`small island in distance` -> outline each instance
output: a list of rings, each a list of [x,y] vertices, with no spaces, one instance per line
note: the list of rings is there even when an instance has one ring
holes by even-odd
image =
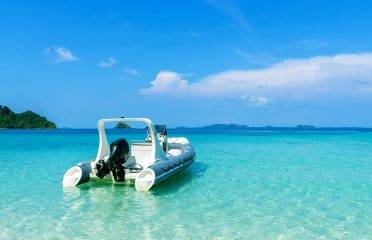
[[[368,132],[372,132],[372,128],[358,127],[318,127],[311,125],[298,125],[294,127],[275,127],[271,126],[259,127],[251,127],[246,125],[230,124],[213,124],[211,125],[199,127],[177,127],[172,129],[179,130],[213,130],[217,131],[222,130],[241,130],[264,131],[349,131]]]
[[[115,129],[131,129],[131,128],[128,124],[121,122],[119,122],[115,127]]]
[[[56,124],[48,120],[44,117],[29,110],[21,113],[16,113],[14,112],[9,108],[5,106],[0,105],[0,129],[2,128],[15,129],[57,129]]]

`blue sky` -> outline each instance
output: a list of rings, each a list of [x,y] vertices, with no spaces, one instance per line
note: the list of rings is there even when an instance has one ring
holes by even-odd
[[[372,67],[371,14],[372,4],[364,1],[256,1],[207,0],[203,1],[0,1],[0,104],[7,105],[18,112],[30,109],[45,115],[62,127],[95,127],[98,119],[103,117],[130,116],[146,116],[157,122],[166,123],[171,126],[197,126],[215,123],[235,123],[253,126],[290,126],[300,124],[313,124],[319,126],[359,126],[372,127]]]

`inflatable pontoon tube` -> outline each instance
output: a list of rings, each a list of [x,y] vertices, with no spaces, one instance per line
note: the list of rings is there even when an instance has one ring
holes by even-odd
[[[90,180],[90,176],[91,168],[90,163],[82,163],[72,167],[65,173],[62,182],[63,187],[73,187],[80,184],[88,182]]]
[[[175,157],[171,160],[167,160],[163,162],[153,165],[141,171],[137,177],[135,181],[135,187],[137,191],[148,191],[152,187],[157,184],[173,175],[178,172],[188,167],[195,159],[195,153],[193,150],[192,153]]]

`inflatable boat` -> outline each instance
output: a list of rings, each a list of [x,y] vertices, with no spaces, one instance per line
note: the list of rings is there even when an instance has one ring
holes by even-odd
[[[182,137],[167,137],[167,130],[165,125],[154,125],[152,121],[146,118],[115,118],[111,119],[102,119],[98,121],[99,143],[98,151],[95,159],[88,162],[80,163],[68,169],[63,178],[62,183],[63,187],[73,187],[88,182],[93,178],[112,181],[116,183],[128,181],[133,181],[137,191],[147,191],[155,185],[168,178],[174,174],[190,166],[195,160],[195,152],[192,146],[186,138]],[[128,140],[124,138],[117,139],[109,144],[106,134],[105,127],[106,123],[116,124],[121,123],[127,124],[136,123],[145,123],[148,135],[142,140]]]

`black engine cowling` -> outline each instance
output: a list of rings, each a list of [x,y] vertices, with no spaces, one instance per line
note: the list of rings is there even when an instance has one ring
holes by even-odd
[[[102,179],[105,176],[110,173],[110,170],[112,173],[115,181],[118,182],[123,182],[125,178],[125,173],[123,164],[125,163],[128,157],[129,153],[129,145],[127,141],[123,138],[122,138],[115,141],[110,144],[110,156],[106,162],[103,160],[99,160],[97,164],[96,165],[97,171],[96,176]]]

